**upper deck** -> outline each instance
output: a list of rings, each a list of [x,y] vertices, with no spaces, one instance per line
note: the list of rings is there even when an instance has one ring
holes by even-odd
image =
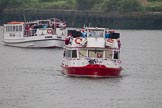
[[[7,40],[19,40],[29,38],[38,38],[36,39],[41,38],[51,38],[55,35],[58,35],[58,37],[63,36],[65,37],[66,33],[65,34],[66,30],[65,31],[66,27],[66,23],[64,21],[60,21],[60,20],[56,18],[51,18],[53,19],[41,20],[37,20],[29,22],[17,22],[15,21],[9,22],[5,24],[4,23],[3,29],[4,39]]]
[[[71,31],[67,32],[69,33],[69,35],[66,41],[65,42],[66,47],[72,47],[89,48],[114,48],[119,49],[120,47],[120,34],[115,32],[115,31],[104,28],[103,28],[88,27],[81,30]]]

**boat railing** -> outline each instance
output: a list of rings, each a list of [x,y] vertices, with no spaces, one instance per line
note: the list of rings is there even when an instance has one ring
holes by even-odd
[[[43,36],[47,34],[54,34],[55,32],[56,31],[51,28],[38,28],[38,29],[24,30],[24,37],[38,36],[38,34],[39,31],[41,35],[39,35],[39,36]],[[46,31],[45,33],[43,32]]]
[[[38,30],[36,29],[33,29],[29,30],[24,30],[24,37],[26,37],[37,36],[36,31]]]

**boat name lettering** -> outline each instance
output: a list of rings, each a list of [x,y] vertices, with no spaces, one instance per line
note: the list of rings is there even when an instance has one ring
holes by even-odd
[[[45,38],[52,38],[52,36],[45,36]]]
[[[15,37],[15,34],[14,33],[10,33],[10,37]]]
[[[61,39],[63,37],[57,36],[57,38]]]

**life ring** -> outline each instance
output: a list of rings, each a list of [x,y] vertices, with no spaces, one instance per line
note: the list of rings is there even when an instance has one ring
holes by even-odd
[[[76,44],[80,44],[82,42],[82,38],[76,38],[75,41]]]
[[[50,34],[52,34],[52,30],[51,29],[47,29],[47,33]]]
[[[106,42],[113,43],[114,40],[110,38],[106,40],[108,41]]]

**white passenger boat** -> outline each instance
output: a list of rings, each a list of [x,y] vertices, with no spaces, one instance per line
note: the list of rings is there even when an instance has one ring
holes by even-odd
[[[42,20],[38,20],[30,22],[17,22],[15,21],[9,22],[3,26],[3,41],[5,44],[5,45],[21,47],[57,47],[62,48],[64,45],[64,41],[67,33],[66,32],[66,23],[63,22],[56,18],[51,18],[53,19]]]

